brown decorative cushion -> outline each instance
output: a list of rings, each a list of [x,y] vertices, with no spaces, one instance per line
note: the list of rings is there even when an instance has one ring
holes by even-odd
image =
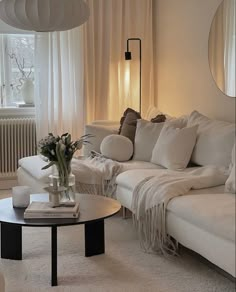
[[[119,134],[121,134],[121,130],[125,119],[127,114],[130,113],[132,113],[137,116],[137,119],[140,119],[141,117],[140,113],[136,111],[131,108],[127,108],[124,112],[123,115],[120,120],[120,127],[118,133]]]
[[[163,114],[158,114],[156,117],[151,119],[151,122],[156,123],[161,123],[166,121],[166,116]]]
[[[119,134],[128,138],[134,143],[135,134],[137,122],[137,119],[141,119],[141,115],[137,112],[132,109],[128,108],[124,113],[123,117],[122,117],[120,122],[121,124],[119,131]]]

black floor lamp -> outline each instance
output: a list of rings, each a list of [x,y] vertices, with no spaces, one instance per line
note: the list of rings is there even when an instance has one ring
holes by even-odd
[[[139,53],[140,67],[139,78],[140,76],[139,93],[139,111],[141,115],[142,102],[141,97],[142,81],[141,76],[142,78],[141,71],[141,58],[142,60],[141,51],[141,39],[139,38],[130,38],[128,39],[127,40],[127,51],[125,53],[125,60],[130,60],[132,59],[131,52],[129,50],[129,41],[139,41]]]

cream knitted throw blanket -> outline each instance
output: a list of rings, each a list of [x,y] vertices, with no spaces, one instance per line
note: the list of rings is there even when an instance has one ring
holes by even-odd
[[[115,180],[120,171],[121,167],[119,163],[110,159],[106,158],[100,154],[94,152],[93,155],[85,159],[72,159],[72,172],[75,176],[76,192],[83,193],[101,195],[112,197],[115,195],[116,187]]]
[[[190,189],[197,189],[213,187],[224,184],[227,178],[227,173],[224,168],[219,168],[212,166],[207,166],[205,167],[198,168],[188,172],[182,172],[166,170],[160,170],[159,175],[146,178],[137,185],[134,191],[132,205],[133,217],[135,225],[138,231],[141,246],[146,251],[160,252],[166,255],[171,254],[176,254],[177,249],[173,240],[168,236],[166,228],[166,208],[169,201],[178,196],[187,194]]]

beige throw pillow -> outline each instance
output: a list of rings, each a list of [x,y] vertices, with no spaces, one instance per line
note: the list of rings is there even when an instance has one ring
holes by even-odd
[[[180,170],[186,168],[190,159],[196,140],[197,130],[197,126],[190,127],[186,127],[181,129],[177,128],[170,124],[166,124],[163,128],[152,152],[151,162],[162,166],[169,169],[176,170]]]
[[[190,127],[198,124],[197,140],[192,154],[191,161],[196,164],[204,166],[205,165],[210,165],[223,166],[228,167],[231,160],[231,156],[232,148],[234,144],[235,130],[235,124],[217,120],[214,120],[207,117],[196,111],[195,111],[190,114],[187,126]]]
[[[135,135],[134,148],[134,153],[133,160],[144,161],[150,162],[150,160],[152,155],[152,151],[163,127],[164,123],[154,123],[141,119],[137,121],[137,126]]]

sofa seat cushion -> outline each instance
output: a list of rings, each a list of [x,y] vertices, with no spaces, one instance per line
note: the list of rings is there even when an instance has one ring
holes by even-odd
[[[152,176],[158,176],[162,171],[164,169],[167,171],[165,168],[159,165],[140,161],[135,164],[123,164],[123,172],[118,175],[116,179],[116,183],[125,188],[129,189],[130,190],[134,190],[135,186],[140,182],[147,177]],[[195,168],[199,168],[197,167],[190,167],[192,168],[187,168],[182,171],[185,172],[191,171]]]
[[[209,194],[208,191],[210,189],[201,189],[203,190],[190,191],[189,195],[180,196],[175,198],[170,201],[167,207],[167,210],[174,213],[175,215],[196,226],[220,237],[235,242],[235,195],[231,194],[221,193]]]
[[[25,170],[26,172],[39,181],[43,182],[48,181],[48,177],[51,173],[51,168],[45,169],[47,170],[42,170],[42,167],[46,166],[48,163],[43,160],[40,155],[35,155],[37,156],[33,156],[25,157],[19,160],[19,166]]]
[[[141,172],[144,169],[154,169],[152,170],[159,169],[163,169],[163,167],[152,163],[150,162],[141,161],[129,160],[131,161],[123,162],[121,164],[121,171],[122,173],[129,170],[137,170],[141,169]]]
[[[120,186],[129,190],[133,191],[134,189],[138,184],[140,182],[147,177],[152,176],[158,175],[163,168],[161,166],[157,166],[160,168],[154,169],[138,169],[128,170],[119,174],[116,179],[116,183]]]
[[[200,228],[215,234],[220,237],[233,241],[235,241],[235,195],[233,194],[224,193],[224,185],[221,186],[196,190],[192,190],[186,195],[177,197],[171,200],[167,206],[167,210],[174,213],[175,215]],[[139,169],[135,170],[130,170],[119,174],[116,180],[118,186],[116,195],[121,204],[130,209],[132,208],[131,203],[134,188],[145,178],[149,176],[157,175],[163,170],[143,169]],[[185,170],[186,171],[190,171],[190,168]]]
[[[186,195],[177,197],[171,200],[167,206],[167,210],[179,218],[197,227],[210,233],[214,234],[218,237],[235,242],[235,195],[226,193],[223,193],[224,189],[224,185],[215,187],[197,190],[192,190]],[[133,189],[143,178],[140,172],[133,176],[129,176],[129,179],[125,178],[125,172],[119,175],[117,179],[118,185],[116,193],[117,200],[124,206],[132,211],[132,203]]]
[[[28,174],[38,181],[44,183],[48,183],[49,179],[48,178],[52,171],[51,167],[45,170],[42,170],[42,166],[43,167],[48,164],[48,163],[43,160],[40,155],[35,155],[37,156],[33,156],[25,157],[19,160],[19,166]],[[126,162],[121,162],[121,172],[134,169],[157,169],[162,168],[162,167],[152,163],[148,162],[140,161],[135,161],[131,160]],[[80,161],[76,159],[72,159],[72,173],[74,168],[76,168],[76,164]]]

